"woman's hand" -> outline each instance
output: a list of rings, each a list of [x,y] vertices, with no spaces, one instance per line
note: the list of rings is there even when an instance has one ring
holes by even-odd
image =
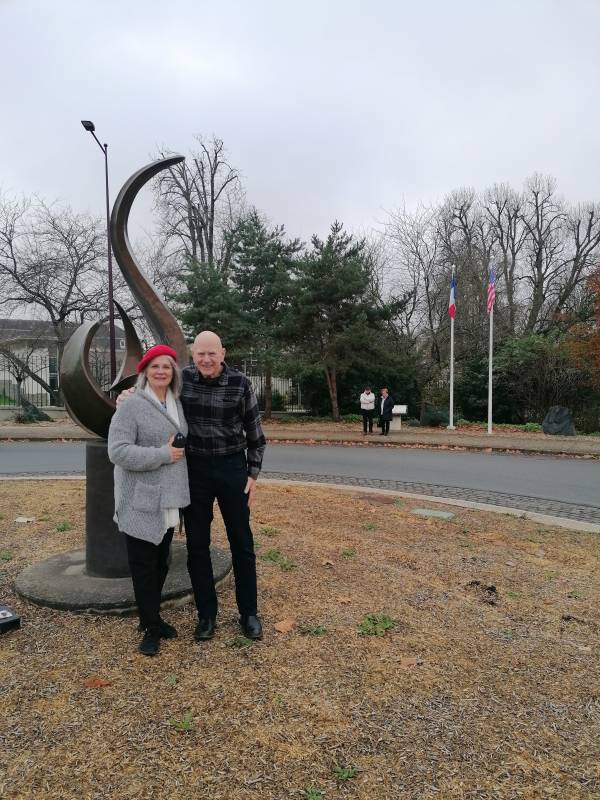
[[[168,443],[170,451],[170,462],[175,463],[185,456],[185,448],[179,447],[173,447],[174,435],[169,438]]]

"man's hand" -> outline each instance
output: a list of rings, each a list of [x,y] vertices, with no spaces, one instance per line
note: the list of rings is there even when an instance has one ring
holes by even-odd
[[[117,407],[123,402],[125,401],[134,394],[136,390],[135,387],[130,387],[129,389],[125,389],[118,395],[116,399],[116,403]]]
[[[245,489],[243,493],[248,495],[248,507],[250,507],[253,501],[253,498],[256,487],[256,479],[249,476],[247,482]]]

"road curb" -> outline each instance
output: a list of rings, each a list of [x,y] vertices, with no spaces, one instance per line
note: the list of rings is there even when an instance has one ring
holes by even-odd
[[[345,492],[368,494],[381,494],[430,503],[506,515],[528,520],[541,524],[558,527],[573,531],[600,534],[600,525],[575,520],[565,517],[547,515],[522,509],[451,498],[442,498],[432,495],[412,493],[366,486],[351,486],[343,484],[311,481],[270,478],[261,478],[260,483],[335,489]],[[72,475],[53,475],[35,476],[31,475],[11,476],[0,476],[0,481],[74,480],[86,480],[85,475]]]

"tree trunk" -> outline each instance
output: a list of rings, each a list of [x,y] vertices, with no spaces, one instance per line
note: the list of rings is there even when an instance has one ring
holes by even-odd
[[[265,419],[271,419],[272,413],[272,367],[270,363],[265,366],[264,403],[265,405],[263,417]]]
[[[326,366],[325,371],[332,409],[332,417],[334,421],[340,421],[340,417],[337,392],[337,380],[335,367],[330,367]]]

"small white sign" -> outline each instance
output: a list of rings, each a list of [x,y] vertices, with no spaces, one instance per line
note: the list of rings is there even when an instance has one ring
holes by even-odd
[[[407,413],[407,405],[394,405],[392,410],[393,414],[402,415],[406,415]]]

